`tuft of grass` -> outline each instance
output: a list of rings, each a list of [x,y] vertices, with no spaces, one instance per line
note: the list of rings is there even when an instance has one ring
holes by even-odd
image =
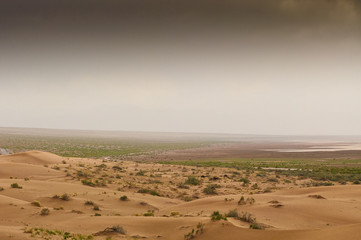
[[[31,205],[38,207],[41,207],[41,203],[38,201],[35,200],[31,202]]]

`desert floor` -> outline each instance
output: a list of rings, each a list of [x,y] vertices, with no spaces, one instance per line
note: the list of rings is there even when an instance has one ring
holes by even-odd
[[[47,152],[32,151],[0,157],[0,239],[164,239],[263,239],[291,240],[304,239],[338,239],[361,240],[361,185],[346,183],[329,186],[312,187],[311,179],[280,175],[273,171],[241,170],[219,167],[188,166],[161,164],[156,162],[132,161],[113,161],[101,159],[72,158],[62,157]],[[217,210],[220,215],[214,215]],[[212,220],[211,215],[216,219]]]

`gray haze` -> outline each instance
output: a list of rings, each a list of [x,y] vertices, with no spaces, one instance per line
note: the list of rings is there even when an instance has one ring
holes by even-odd
[[[178,1],[89,1],[86,6],[83,1],[27,1],[13,0],[0,2],[0,127],[24,127],[177,132],[193,132],[263,134],[306,134],[310,135],[331,134],[338,135],[361,134],[361,4],[356,0],[298,0]]]

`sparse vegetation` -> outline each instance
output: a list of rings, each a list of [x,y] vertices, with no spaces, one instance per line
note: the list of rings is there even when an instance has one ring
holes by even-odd
[[[192,176],[189,176],[187,180],[186,180],[184,184],[189,185],[193,185],[195,186],[200,184],[201,183],[200,180]]]
[[[152,210],[148,210],[147,212],[142,215],[144,216],[154,216],[154,211]]]
[[[184,235],[184,239],[186,240],[190,240],[195,238],[197,236],[203,233],[204,229],[204,224],[200,223],[198,223],[195,230],[193,227],[192,230],[190,233]]]
[[[22,185],[21,187],[18,183],[12,183],[11,185],[11,189],[12,188],[22,189]]]
[[[47,208],[43,208],[40,213],[41,216],[45,216],[50,214],[50,210]]]
[[[58,230],[52,230],[41,228],[25,228],[24,231],[24,233],[31,234],[32,237],[40,236],[42,239],[52,239],[57,236],[62,239],[67,240],[92,240],[93,238],[93,236],[91,235],[87,235],[71,233]]]
[[[161,196],[157,191],[149,189],[142,189],[138,190],[138,193],[147,193],[154,196]]]
[[[208,184],[206,188],[203,189],[203,192],[208,195],[213,195],[217,194],[216,189],[221,187],[219,186],[221,185],[213,184]]]
[[[35,200],[31,202],[31,205],[38,207],[41,207],[41,203],[38,201]]]
[[[219,211],[214,211],[211,216],[211,220],[213,221],[226,220],[227,220],[227,217],[226,216],[219,213]]]
[[[123,201],[128,201],[129,200],[127,196],[125,195],[124,195],[120,197],[120,200]]]

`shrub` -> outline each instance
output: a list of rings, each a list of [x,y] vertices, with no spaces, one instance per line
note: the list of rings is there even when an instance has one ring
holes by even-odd
[[[84,204],[87,205],[94,205],[94,202],[92,201],[87,200]]]
[[[31,202],[32,205],[37,207],[41,207],[41,203],[39,201],[35,201],[35,200]]]
[[[93,210],[96,211],[100,211],[100,210],[99,206],[95,205],[94,204]]]
[[[307,197],[318,199],[324,199],[326,198],[320,195],[310,195]]]
[[[250,182],[248,178],[242,178],[241,177],[240,182],[243,182],[245,184],[249,184]]]
[[[50,211],[48,208],[43,208],[40,213],[41,216],[49,215]]]
[[[154,211],[150,210],[147,211],[149,212],[144,213],[143,216],[154,216]]]
[[[145,173],[147,172],[140,170],[142,171],[137,172],[136,175],[137,176],[145,176]]]
[[[0,187],[0,191],[3,191],[5,189],[2,187]]]
[[[208,195],[217,194],[216,189],[217,188],[221,187],[219,186],[221,185],[213,184],[208,184],[206,188],[203,189],[203,192]]]
[[[255,199],[252,197],[248,197],[246,201],[246,203],[252,204],[251,205],[255,203]]]
[[[148,193],[154,196],[160,196],[160,195],[157,191],[148,189],[141,189],[137,191],[139,192],[137,193]]]
[[[177,185],[178,188],[185,189],[189,189],[189,186],[188,186],[183,183],[181,183]]]
[[[261,230],[265,228],[260,224],[255,222],[250,225],[250,229],[254,229]]]
[[[238,201],[238,205],[245,205],[246,204],[246,200],[245,202],[244,196],[241,196],[240,200]]]
[[[11,188],[15,188],[22,189],[22,186],[18,185],[18,183],[12,183],[11,186]]]
[[[361,183],[359,182],[361,181],[357,180],[353,182],[353,184],[358,185]]]
[[[237,210],[238,209],[233,209],[235,210],[230,210],[226,215],[226,217],[229,217],[238,219],[239,217]]]
[[[171,216],[177,216],[181,214],[178,212],[171,212]]]
[[[239,219],[246,222],[250,223],[254,223],[256,222],[256,218],[252,216],[253,215],[247,212],[242,212],[242,214],[240,218]]]
[[[65,193],[59,198],[64,201],[69,201],[70,200],[70,196],[66,193]]]
[[[94,183],[91,181],[89,181],[85,179],[81,180],[81,182],[83,183],[81,184],[93,187],[97,186],[94,184],[96,183]]]
[[[214,211],[211,216],[211,220],[213,221],[226,220],[227,220],[226,216],[223,215],[218,212],[220,211]]]
[[[123,235],[127,234],[125,233],[127,232],[123,229],[124,228],[118,225],[117,225],[115,226],[114,226],[111,228],[113,232],[119,233]]]
[[[121,196],[120,199],[121,201],[125,201],[129,200],[127,196],[125,195]]]
[[[186,180],[184,184],[191,185],[198,185],[200,184],[200,180],[197,179],[197,178],[190,176],[189,176],[187,180]]]

